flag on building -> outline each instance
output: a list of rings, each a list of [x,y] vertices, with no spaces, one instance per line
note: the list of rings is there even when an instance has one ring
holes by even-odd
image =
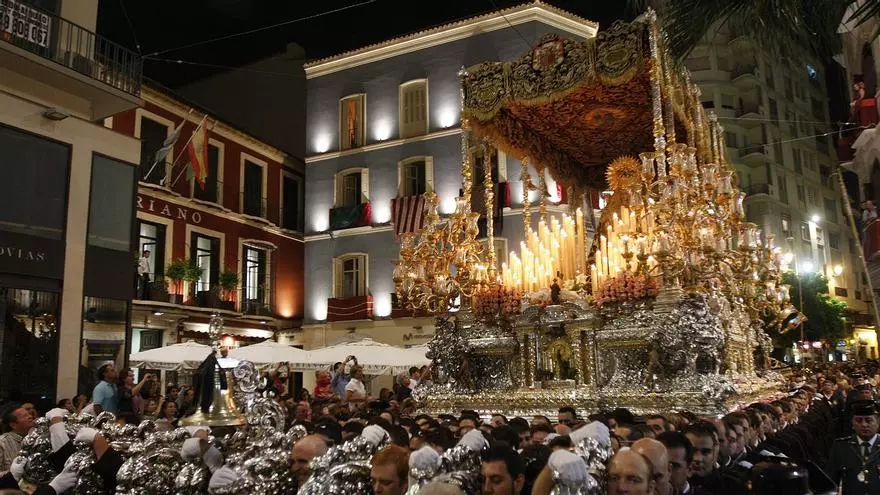
[[[415,232],[423,227],[425,218],[425,210],[426,204],[424,195],[417,195],[415,196],[401,197],[392,199],[391,207],[392,211],[392,223],[394,224],[396,236],[410,232]]]
[[[187,150],[193,175],[203,191],[205,188],[205,184],[208,174],[208,141],[207,126],[205,126],[206,119],[203,119],[199,126],[195,130],[192,137],[188,143]]]
[[[167,157],[172,151],[181,133],[183,125],[183,120],[166,138],[163,142],[162,146],[156,151],[154,159],[154,164],[165,161]]]

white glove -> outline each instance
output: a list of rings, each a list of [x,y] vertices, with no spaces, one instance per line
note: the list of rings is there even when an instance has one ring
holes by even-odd
[[[96,416],[95,408],[95,404],[94,403],[90,403],[82,409],[81,414]]]
[[[209,470],[213,473],[222,467],[224,459],[220,451],[216,447],[212,445],[205,452],[202,457],[202,458]]]
[[[463,445],[476,452],[480,452],[484,448],[488,446],[488,443],[480,430],[475,429],[466,433],[459,441],[456,445]]]
[[[230,466],[224,465],[211,476],[209,483],[209,490],[221,489],[233,484],[238,480],[239,476]]]
[[[196,426],[189,426],[185,427],[186,431],[188,431],[190,435],[191,436],[195,436],[199,431],[203,431],[203,430],[209,433],[210,435],[210,427],[208,426],[203,425],[200,425]]]
[[[46,413],[45,417],[50,421],[54,420],[53,419],[61,417],[61,418],[65,417],[69,415],[69,411],[65,409],[61,408],[54,408]]]
[[[68,462],[65,466],[62,472],[57,475],[48,485],[58,494],[61,494],[68,491],[76,484],[77,480],[76,463]]]
[[[74,440],[78,442],[84,442],[90,445],[93,443],[95,438],[99,433],[95,428],[85,427],[80,429],[76,436]]]
[[[586,463],[581,457],[569,451],[560,449],[553,452],[549,458],[548,462],[548,466],[558,480],[570,485],[584,484],[589,476]]]
[[[20,481],[24,474],[25,467],[27,464],[27,459],[22,456],[16,456],[13,460],[10,466],[10,470],[9,470],[16,482]]]
[[[66,428],[66,424],[63,422],[59,422],[51,425],[49,428],[50,439],[52,450],[52,452],[56,452],[62,448],[70,440]]]
[[[213,473],[223,465],[223,458],[221,453],[213,446],[209,446],[202,454],[202,442],[206,440],[198,438],[189,438],[184,441],[181,450],[181,457],[188,461],[193,462],[202,459],[210,470]]]
[[[551,433],[547,434],[543,442],[544,445],[549,445],[550,442],[554,439],[560,436],[559,434],[555,433]]]
[[[569,435],[572,442],[576,445],[587,438],[591,438],[595,440],[601,445],[606,447],[610,446],[610,430],[606,425],[598,421],[594,421],[576,430]]]
[[[374,447],[377,447],[389,434],[381,427],[377,425],[369,425],[364,428],[361,435],[366,441]]]
[[[187,438],[183,444],[180,453],[182,458],[188,461],[193,462],[201,458],[202,455],[201,446],[202,439],[198,438]]]
[[[411,453],[408,461],[410,469],[429,469],[438,467],[441,463],[441,456],[436,450],[428,446],[425,446]]]

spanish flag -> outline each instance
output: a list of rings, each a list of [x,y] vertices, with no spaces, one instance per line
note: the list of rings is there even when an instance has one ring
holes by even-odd
[[[205,124],[205,118],[199,126],[198,126],[187,146],[187,150],[194,177],[203,191],[205,188],[205,184],[208,174],[208,142],[207,127]]]

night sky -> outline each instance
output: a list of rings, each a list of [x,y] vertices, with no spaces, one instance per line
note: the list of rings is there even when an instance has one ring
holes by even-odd
[[[439,2],[418,2],[411,0],[365,0],[308,2],[295,0],[100,0],[97,32],[145,56],[145,75],[172,88],[282,51],[287,42],[296,42],[305,48],[308,59],[321,58],[448,22],[520,4],[523,0],[458,0]],[[601,28],[620,18],[633,18],[625,9],[625,0],[552,0],[552,4],[582,17],[599,22]],[[193,47],[165,51],[189,44],[345,8],[350,8],[256,33]]]

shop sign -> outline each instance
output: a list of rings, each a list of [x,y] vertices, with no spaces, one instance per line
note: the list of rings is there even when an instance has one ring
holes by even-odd
[[[12,273],[32,276],[63,279],[64,244],[62,241],[18,234],[6,232],[0,232],[0,273]]]
[[[137,195],[137,209],[141,211],[152,213],[176,220],[183,220],[184,222],[199,225],[202,220],[202,214],[197,210],[180,206],[158,199],[145,196]]]

